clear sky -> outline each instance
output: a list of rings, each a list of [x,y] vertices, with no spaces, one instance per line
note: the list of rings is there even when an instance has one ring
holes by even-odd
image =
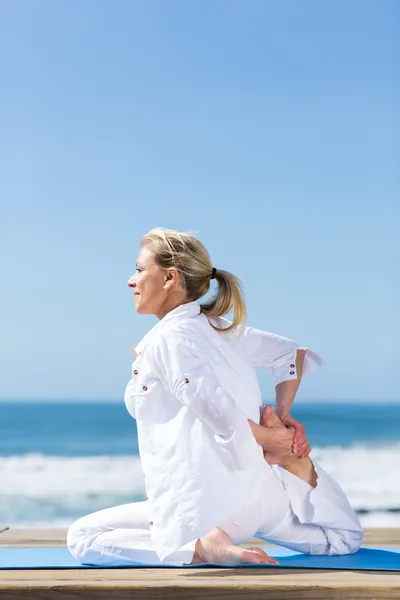
[[[156,317],[137,315],[126,282],[134,270],[141,236],[154,226],[195,231],[209,250],[215,266],[233,271],[244,283],[250,324],[291,338],[318,351],[327,361],[325,366],[302,382],[299,399],[399,400],[399,180],[396,172],[399,128],[398,29],[400,5],[396,0],[327,1],[141,0],[18,0],[0,3],[0,107],[1,293],[0,398],[121,398],[130,374],[131,348],[156,322]],[[261,376],[265,398],[273,398],[272,377]]]

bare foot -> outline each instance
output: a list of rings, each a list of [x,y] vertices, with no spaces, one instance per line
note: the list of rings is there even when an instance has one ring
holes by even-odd
[[[252,548],[242,548],[233,544],[229,536],[219,528],[215,528],[207,535],[197,540],[195,549],[195,553],[191,564],[207,563],[228,564],[279,564],[277,560],[267,555],[262,549],[254,547]]]
[[[265,405],[263,408],[260,424],[265,427],[276,427],[287,428],[282,422],[277,415],[273,406],[269,405]]]
[[[260,421],[260,425],[267,428],[272,427],[277,427],[286,429],[286,426],[282,422],[277,415],[273,406],[269,405],[265,405],[263,408],[262,415]],[[264,458],[270,465],[275,464],[279,464],[284,466],[282,461],[279,455],[275,455],[267,451],[264,451]],[[298,459],[294,454],[293,461],[295,461]],[[285,465],[292,461],[291,461],[285,460]]]
[[[282,461],[278,455],[274,455],[264,451],[264,457],[269,464],[278,464],[313,487],[317,487],[317,482],[318,476],[310,457],[300,458],[294,455],[292,459]],[[263,409],[260,424],[265,427],[281,427],[285,428],[285,426],[280,420],[272,406],[266,405]]]

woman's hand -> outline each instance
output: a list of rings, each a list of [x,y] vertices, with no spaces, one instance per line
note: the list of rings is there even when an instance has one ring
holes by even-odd
[[[295,428],[290,428],[278,427],[272,426],[268,428],[257,424],[253,421],[249,419],[249,423],[257,443],[263,447],[264,452],[266,452],[270,455],[279,456],[282,461],[293,459],[293,448]]]
[[[269,427],[267,430],[269,434],[267,442],[263,446],[264,453],[271,457],[272,456],[279,456],[280,462],[285,462],[293,459],[294,455],[293,446],[294,448],[294,440],[295,428],[290,428],[284,429],[280,427]]]
[[[311,450],[308,440],[306,436],[305,429],[303,425],[295,419],[289,414],[280,419],[286,427],[290,428],[294,428],[293,449],[293,453],[300,458],[305,458],[310,454]]]

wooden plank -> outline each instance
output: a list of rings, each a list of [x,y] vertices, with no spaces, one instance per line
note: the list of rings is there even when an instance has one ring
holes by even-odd
[[[22,528],[9,528],[1,533],[0,542],[0,547],[64,547],[66,543],[67,528],[40,528],[36,529]],[[395,547],[400,546],[400,529],[367,529],[365,533],[364,545]],[[256,545],[265,547],[272,546],[254,538],[243,546]]]
[[[1,534],[0,539],[0,547],[65,547],[66,543],[67,528],[10,528]]]
[[[262,570],[246,569],[113,569],[36,570],[0,571],[0,600],[87,600],[91,599],[108,600],[165,600],[180,599],[257,600],[261,599],[298,600],[321,600],[400,599],[400,573],[386,572],[365,572],[288,569],[282,570],[270,567]],[[0,545],[10,547],[65,546],[66,529],[11,529],[1,534]],[[400,546],[400,529],[382,530],[366,530],[366,542],[373,545]]]
[[[205,569],[201,571],[173,570],[114,570],[106,569],[99,571],[94,570],[48,571],[37,571],[34,577],[26,572],[14,572],[14,578],[0,579],[0,596],[2,600],[21,598],[33,600],[53,599],[57,600],[99,598],[118,600],[130,598],[152,600],[179,598],[216,598],[223,600],[242,598],[248,600],[266,598],[317,600],[344,599],[400,598],[400,578],[395,574],[370,573],[366,575],[361,573],[325,571],[321,572],[287,571],[283,573],[272,568],[261,571]]]

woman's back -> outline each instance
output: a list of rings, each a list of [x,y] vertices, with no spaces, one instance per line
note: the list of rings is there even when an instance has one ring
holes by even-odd
[[[163,555],[168,555],[169,548],[177,548],[196,536],[199,529],[208,530],[220,522],[223,515],[237,512],[253,491],[263,484],[263,475],[267,476],[270,470],[248,424],[248,417],[258,421],[261,395],[254,369],[235,340],[226,338],[212,329],[205,316],[200,313],[200,304],[196,301],[177,308],[155,326],[136,348],[138,356],[133,365],[133,377],[127,388],[125,400],[128,409],[137,419],[139,446],[146,483],[147,494],[154,519],[153,539]],[[170,527],[165,525],[157,532],[157,522],[170,522]]]
[[[193,319],[198,337],[203,332],[204,338],[205,353],[212,353],[211,363],[214,373],[223,389],[230,395],[243,414],[248,418],[258,422],[260,417],[260,408],[262,404],[262,396],[257,375],[249,354],[237,332],[224,334],[214,330],[205,314],[200,314]],[[213,318],[209,320],[219,328],[225,328],[229,321],[221,318]]]

